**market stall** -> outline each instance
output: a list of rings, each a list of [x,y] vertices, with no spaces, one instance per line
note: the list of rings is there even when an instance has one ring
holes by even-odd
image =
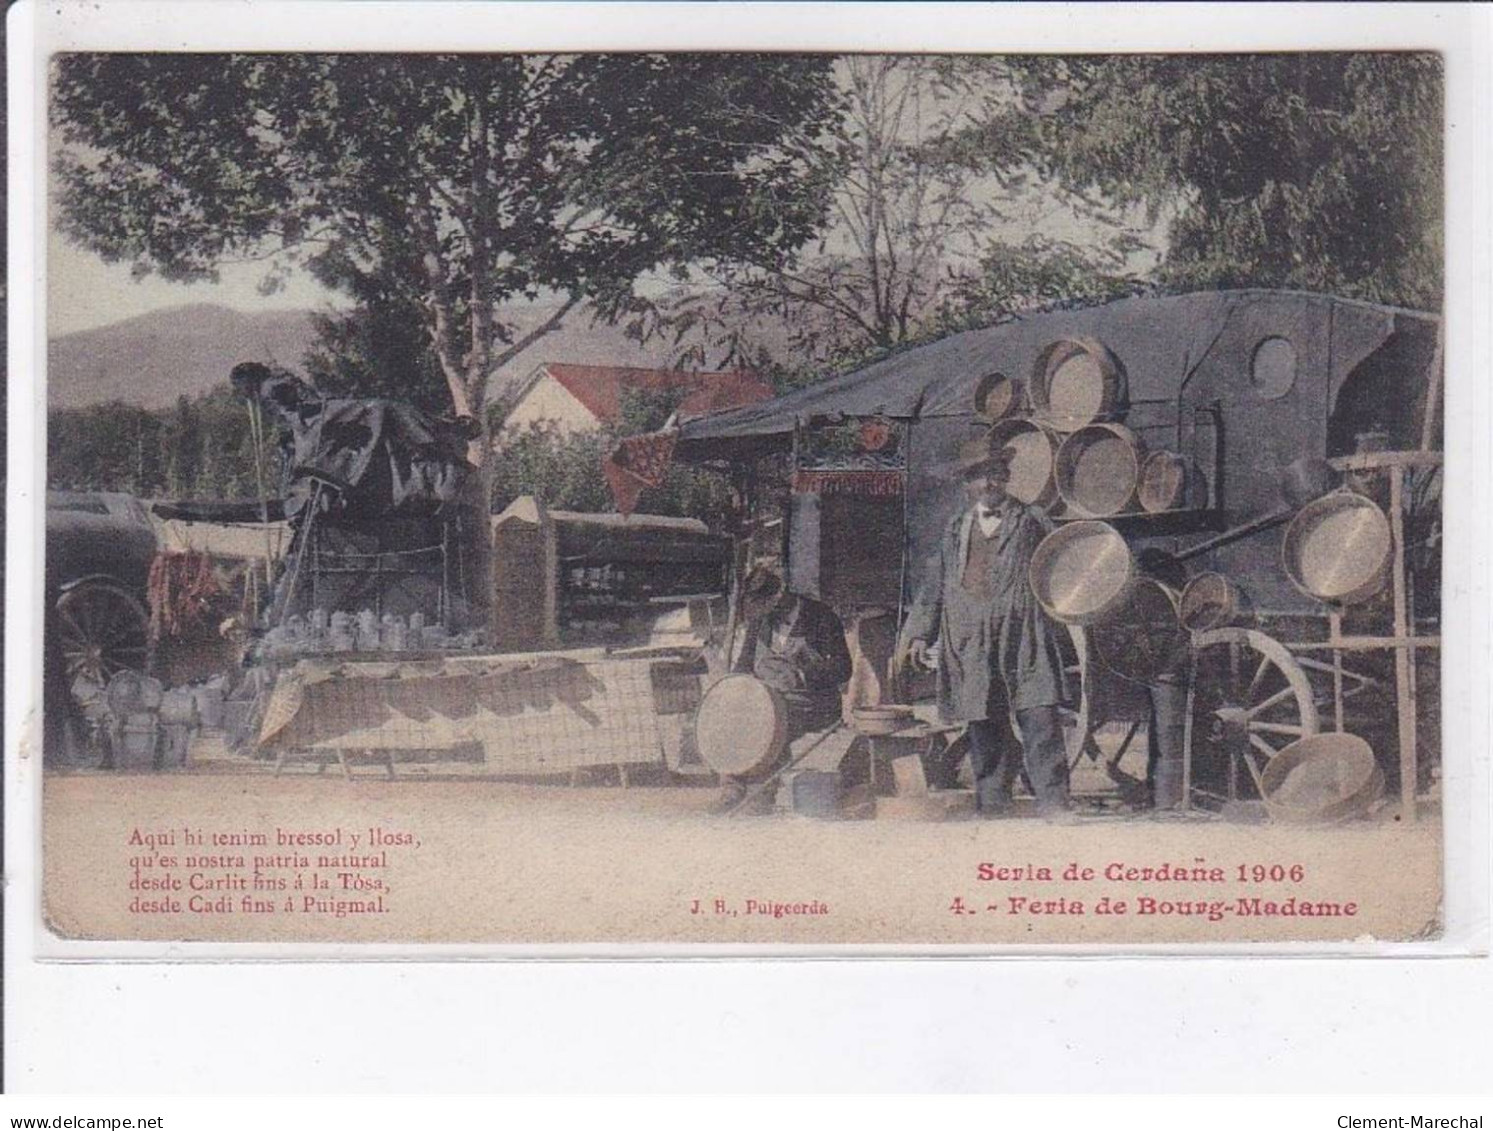
[[[960,444],[981,430],[1006,429],[1026,468],[1029,496],[1059,523],[1099,522],[1119,535],[1124,568],[1107,582],[1079,557],[1075,576],[1085,586],[1112,582],[1114,599],[1092,625],[1074,622],[1075,664],[1083,669],[1083,701],[1074,705],[1074,752],[1096,753],[1092,735],[1107,723],[1123,723],[1132,739],[1143,713],[1132,642],[1177,637],[1195,664],[1187,743],[1196,773],[1188,798],[1220,803],[1258,791],[1264,765],[1292,740],[1313,734],[1323,720],[1367,734],[1409,813],[1432,761],[1417,750],[1414,705],[1434,709],[1436,664],[1423,662],[1436,643],[1439,582],[1439,320],[1431,315],[1304,293],[1253,290],[1128,299],[1102,306],[1031,314],[902,351],[859,371],[830,377],[780,399],[685,423],[673,439],[674,459],[728,467],[745,486],[744,499],[765,495],[770,474],[790,493],[782,547],[793,589],[825,598],[848,616],[864,605],[906,604],[924,583],[939,535],[963,500],[948,471]],[[1311,588],[1286,567],[1288,529],[1303,507],[1340,490],[1364,499],[1384,516],[1386,565],[1362,594]],[[1233,607],[1209,612],[1207,584],[1195,591],[1189,623],[1180,622],[1182,589],[1203,575],[1236,597]],[[1152,611],[1118,623],[1143,577],[1151,584]],[[1414,481],[1379,477],[1377,468],[1418,468]],[[895,459],[877,463],[891,436]]]

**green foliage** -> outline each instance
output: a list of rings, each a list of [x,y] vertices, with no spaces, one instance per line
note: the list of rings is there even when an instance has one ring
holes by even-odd
[[[418,310],[400,296],[385,292],[368,295],[357,308],[344,313],[311,315],[317,341],[301,361],[307,374],[318,390],[332,397],[381,397],[408,401],[423,410],[437,415],[450,410],[451,398],[447,382]]]
[[[662,388],[623,388],[620,394],[618,434],[625,436],[656,431],[662,428],[682,403],[694,390],[686,385]]]
[[[277,271],[300,265],[353,294],[368,279],[391,288],[406,309],[416,310],[449,383],[455,412],[482,416],[489,374],[537,339],[498,320],[503,305],[558,294],[564,299],[546,329],[583,301],[610,318],[627,305],[637,277],[707,256],[772,260],[811,238],[825,205],[807,172],[833,111],[829,59],[815,56],[718,54],[620,55],[76,54],[58,56],[51,107],[63,144],[55,165],[61,229],[74,241],[106,258],[173,279],[211,278],[225,259],[276,256]]]
[[[552,509],[611,514],[616,508],[600,469],[604,458],[630,430],[566,433],[538,423],[500,437],[489,465],[494,478],[493,511],[501,511],[521,495],[532,495]],[[660,487],[643,491],[637,510],[643,513],[700,518],[714,526],[725,512],[729,491],[725,478],[712,471],[675,464]]]
[[[1095,305],[1136,292],[1139,282],[1124,270],[1123,247],[1101,250],[1033,237],[1019,245],[992,242],[981,257],[979,273],[950,288],[930,326],[930,338],[986,325],[1017,312],[1060,305]]]
[[[1257,286],[1307,289],[1433,310],[1442,304],[1442,60],[1429,53],[1318,53],[1283,55],[1090,57],[1031,61],[1024,70],[1027,100],[1043,108],[1042,128],[1032,156],[1071,187],[1146,205],[1154,216],[1171,216],[1169,247],[1158,278],[1170,288]]]
[[[123,491],[147,498],[246,499],[258,496],[253,447],[245,404],[225,385],[193,400],[182,396],[172,409],[154,411],[121,403],[51,411],[48,426],[48,486],[58,489]],[[271,441],[264,452],[266,489],[272,497],[280,492],[281,460]]]
[[[603,434],[590,432],[567,433],[534,424],[516,433],[502,435],[489,465],[493,478],[493,510],[500,511],[521,495],[532,495],[550,508],[591,512],[613,510],[609,492],[601,473],[602,458],[608,449]]]

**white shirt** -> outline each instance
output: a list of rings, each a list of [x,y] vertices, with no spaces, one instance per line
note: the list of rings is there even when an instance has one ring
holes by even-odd
[[[976,520],[983,535],[988,538],[994,535],[1001,525],[1002,517],[1000,513],[987,510],[983,504],[978,504],[975,509]]]

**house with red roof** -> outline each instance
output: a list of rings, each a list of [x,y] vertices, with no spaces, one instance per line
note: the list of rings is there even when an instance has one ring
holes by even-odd
[[[514,405],[503,421],[502,430],[520,430],[539,423],[563,433],[594,431],[620,422],[628,391],[645,394],[674,392],[681,397],[674,412],[680,421],[770,399],[776,394],[768,383],[751,371],[689,371],[545,362],[520,385]]]

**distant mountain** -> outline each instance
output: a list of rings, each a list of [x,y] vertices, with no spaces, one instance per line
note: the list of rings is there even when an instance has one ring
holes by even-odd
[[[169,407],[181,395],[196,396],[227,380],[232,366],[243,361],[273,362],[302,374],[301,359],[315,339],[309,311],[243,312],[212,304],[196,304],[162,310],[107,326],[62,335],[49,342],[49,406],[56,408],[72,408],[118,400],[151,408]],[[545,362],[616,366],[667,367],[675,360],[671,343],[662,339],[643,346],[628,338],[620,327],[592,325],[588,314],[576,313],[559,329],[547,335],[495,374],[489,394],[490,401]],[[527,309],[518,321],[519,332],[540,322],[552,307]]]
[[[315,338],[308,311],[293,311],[247,313],[212,304],[193,304],[154,312],[111,325],[68,334],[51,340],[48,347],[49,403],[51,407],[76,407],[117,400],[152,408],[169,407],[180,395],[195,396],[225,381],[237,362],[255,360],[299,370],[301,358]]]

